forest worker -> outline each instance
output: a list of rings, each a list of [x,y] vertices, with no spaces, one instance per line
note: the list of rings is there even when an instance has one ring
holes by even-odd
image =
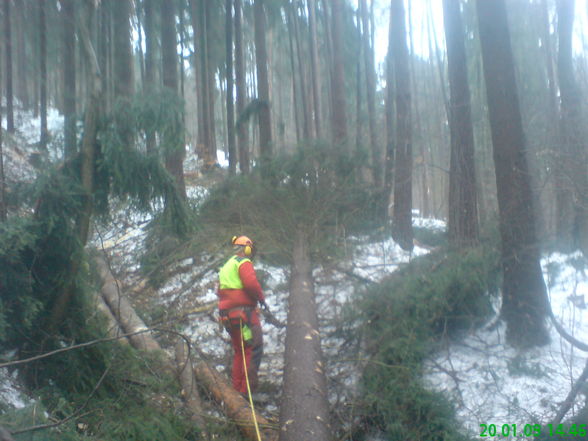
[[[266,310],[268,309],[262,289],[258,280],[251,260],[254,256],[256,251],[252,240],[245,236],[235,236],[232,240],[234,254],[223,266],[219,272],[219,287],[218,291],[220,320],[230,335],[234,353],[232,368],[232,386],[243,395],[247,395],[247,386],[243,362],[245,361],[249,383],[252,391],[257,387],[258,371],[263,353],[263,338],[259,315],[258,304]],[[245,360],[243,358],[243,346],[245,353]]]

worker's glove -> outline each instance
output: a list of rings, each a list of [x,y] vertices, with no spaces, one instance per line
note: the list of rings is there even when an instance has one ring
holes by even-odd
[[[269,307],[266,302],[262,300],[262,301],[259,302],[260,306],[265,312],[269,312]]]

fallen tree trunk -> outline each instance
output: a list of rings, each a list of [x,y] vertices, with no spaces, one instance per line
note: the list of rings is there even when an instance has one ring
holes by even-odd
[[[184,385],[194,385],[191,377],[192,373],[199,382],[207,388],[219,403],[223,403],[228,417],[235,422],[246,437],[254,441],[258,441],[250,407],[246,400],[231,386],[227,380],[203,362],[200,362],[190,373],[182,372],[185,377],[180,379],[183,389],[188,390]],[[100,257],[95,259],[99,274],[103,282],[101,292],[111,310],[123,329],[128,333],[147,328],[143,321],[139,318],[129,301],[120,294],[120,285],[113,277],[104,258]],[[139,350],[163,352],[158,342],[149,334],[144,339],[138,338],[130,338],[131,345]],[[257,419],[261,431],[262,441],[277,441],[278,436],[275,429],[271,428],[268,421],[258,414]],[[200,399],[196,397],[197,389],[190,386],[189,390],[192,396],[187,407],[195,422],[202,417]],[[182,355],[185,351],[184,342],[180,341],[181,347],[176,349],[181,361],[181,365],[184,365],[186,357]],[[171,360],[167,360],[167,365],[171,367]]]
[[[206,363],[202,362],[197,364],[194,369],[194,373],[196,377],[212,394],[215,400],[224,406],[227,416],[237,424],[243,435],[252,440],[256,441],[258,440],[250,406],[243,396],[233,388],[225,378],[214,369],[209,366]],[[257,421],[260,431],[262,441],[277,441],[278,437],[277,431],[263,416],[256,414]]]
[[[105,301],[122,328],[127,333],[133,333],[147,328],[145,324],[135,311],[128,299],[121,295],[121,287],[118,281],[112,275],[105,259],[101,255],[95,259],[97,269],[103,284],[101,288],[101,293]],[[131,344],[138,349],[148,351],[160,351],[161,347],[150,333],[143,333],[129,337]]]
[[[101,295],[95,294],[93,299],[95,306],[95,308],[103,314],[107,321],[107,332],[109,337],[117,337],[125,333],[123,329],[120,326],[116,318],[115,318],[107,304],[105,303],[104,299]],[[129,341],[127,337],[122,337],[119,341],[124,344],[129,344]]]
[[[294,247],[292,268],[290,278],[290,288],[288,316],[285,346],[283,388],[280,409],[280,441],[299,441],[303,440],[326,441],[331,437],[329,422],[329,409],[326,384],[318,324],[317,310],[313,285],[310,254],[308,248],[308,239],[304,233],[298,232]]]
[[[196,380],[194,376],[192,360],[188,350],[188,345],[183,339],[179,339],[175,348],[175,356],[178,375],[181,387],[181,395],[185,405],[191,416],[191,420],[194,422],[204,431],[205,425],[203,415],[201,400],[197,389]],[[203,433],[205,439],[207,439],[206,433]]]

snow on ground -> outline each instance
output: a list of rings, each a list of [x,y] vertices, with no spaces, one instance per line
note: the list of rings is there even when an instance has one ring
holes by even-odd
[[[583,370],[586,356],[574,349],[553,330],[551,344],[538,350],[519,352],[505,345],[505,328],[502,322],[492,319],[487,326],[469,335],[460,342],[452,342],[427,362],[425,382],[432,389],[445,392],[456,405],[459,419],[474,437],[480,435],[480,424],[523,424],[549,421],[555,414],[574,381]],[[319,311],[323,349],[330,362],[327,371],[330,377],[347,377],[344,389],[352,390],[358,375],[357,362],[346,359],[342,341],[333,335],[334,323],[341,317],[343,304],[352,296],[361,278],[378,282],[414,257],[426,254],[428,250],[417,246],[411,254],[403,251],[389,238],[371,242],[367,237],[348,238],[350,244],[348,260],[341,268],[317,267],[313,273]],[[564,255],[552,253],[541,261],[553,311],[565,328],[578,339],[588,342],[588,314],[584,303],[588,288],[588,281],[581,254]],[[114,269],[127,276],[126,285],[131,286],[138,278],[138,258],[151,214],[138,214],[122,206],[114,210],[111,225],[96,225],[94,244],[110,253]],[[216,267],[210,265],[211,256],[197,256],[176,264],[185,269],[169,280],[157,291],[155,302],[167,309],[183,310],[216,301]],[[191,337],[196,345],[213,360],[226,363],[231,350],[227,337],[218,327],[213,312],[192,315],[183,322],[183,331]],[[288,270],[263,262],[256,262],[256,268],[263,284],[270,309],[280,321],[285,322],[287,311]],[[27,114],[17,117],[19,131],[30,146],[19,145],[16,155],[6,157],[7,175],[23,178],[32,174],[27,155],[36,151],[39,129],[38,120]],[[265,354],[260,373],[261,381],[280,383],[285,335],[285,329],[264,324]],[[20,408],[27,400],[19,392],[13,377],[0,369],[0,400]],[[415,217],[414,226],[435,229],[445,228],[441,221]],[[207,194],[207,188],[195,186],[187,189],[195,204]],[[51,110],[49,126],[54,135],[63,119]],[[198,160],[189,154],[186,170],[196,170]],[[568,416],[578,411],[584,396],[579,396]],[[329,395],[333,404],[342,398],[337,391]],[[226,159],[221,151],[219,158],[226,168]],[[276,410],[275,403],[265,408],[272,412]],[[49,157],[60,154],[54,150]],[[331,381],[334,390],[338,386]]]
[[[551,343],[545,347],[524,351],[517,351],[505,344],[505,324],[492,319],[488,326],[468,336],[462,341],[452,343],[427,364],[426,381],[430,387],[445,392],[456,405],[459,418],[474,437],[480,435],[480,424],[495,424],[500,428],[504,424],[517,424],[520,432],[525,424],[544,423],[551,421],[569,392],[573,383],[583,370],[586,362],[586,356],[560,337],[555,328],[551,325]],[[585,269],[577,263],[584,261],[580,253],[565,255],[556,253],[542,258],[542,266],[553,312],[563,326],[580,341],[588,342],[588,312],[584,303],[585,297],[588,292],[588,279]],[[584,405],[585,395],[579,395],[568,417],[573,415]]]

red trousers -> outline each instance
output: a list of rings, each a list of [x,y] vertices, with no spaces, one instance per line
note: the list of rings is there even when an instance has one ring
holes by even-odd
[[[248,343],[244,343],[245,357],[249,382],[252,392],[257,387],[258,379],[258,372],[263,352],[263,338],[261,325],[257,311],[252,311],[249,326],[252,332],[252,339]],[[234,352],[232,368],[232,382],[233,388],[243,394],[247,394],[247,387],[245,373],[245,369],[243,363],[243,350],[242,343],[241,328],[237,326],[233,328],[229,331]]]

